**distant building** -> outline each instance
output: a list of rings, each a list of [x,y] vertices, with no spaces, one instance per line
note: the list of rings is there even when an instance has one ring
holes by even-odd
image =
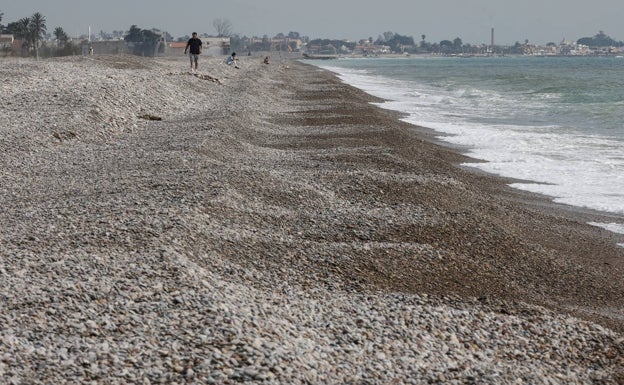
[[[586,55],[590,55],[591,51],[587,45],[578,44],[575,42],[570,42],[563,40],[558,47],[558,54],[560,55],[581,56]]]
[[[228,53],[230,48],[230,37],[225,37],[200,36],[201,41],[202,39],[204,54],[209,55],[213,55],[217,56],[224,55]],[[167,55],[178,55],[183,54],[186,47],[187,41],[181,42],[171,42],[167,44]]]
[[[169,43],[168,44],[168,48],[174,50],[182,50],[182,52],[185,48],[187,43],[185,42],[171,42]]]
[[[247,41],[248,46],[251,50],[258,51],[298,52],[302,50],[304,44],[301,38],[281,37],[274,37],[270,38],[266,36],[262,37],[254,36]]]
[[[224,37],[203,36],[201,39],[203,43],[206,54],[211,55],[221,55],[228,54],[230,49],[231,41],[230,37]]]
[[[3,34],[1,35],[0,36],[0,49],[4,50],[8,50],[12,49],[15,42],[13,35]]]
[[[93,41],[83,40],[81,43],[81,50],[83,55],[95,54],[100,55],[105,54],[110,55],[131,53],[131,51],[128,47],[128,43],[123,40],[116,39],[112,40],[101,40]]]
[[[370,43],[364,44],[359,44],[355,46],[353,53],[365,56],[375,56],[390,53],[391,47],[384,45],[378,45]]]

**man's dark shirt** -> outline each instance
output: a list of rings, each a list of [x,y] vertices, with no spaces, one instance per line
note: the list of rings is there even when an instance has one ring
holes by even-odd
[[[198,38],[190,38],[187,43],[187,48],[191,47],[190,48],[190,53],[193,54],[200,54],[200,48],[202,45],[202,41]]]

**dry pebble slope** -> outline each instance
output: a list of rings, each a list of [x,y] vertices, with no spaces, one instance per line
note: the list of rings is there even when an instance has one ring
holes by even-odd
[[[622,383],[623,341],[620,336],[599,326],[534,307],[425,296],[355,292],[328,276],[318,278],[283,262],[283,279],[263,269],[272,241],[281,247],[273,258],[285,258],[281,251],[310,249],[299,255],[313,256],[318,243],[298,244],[299,237],[288,238],[277,222],[272,233],[267,218],[296,215],[296,206],[283,205],[284,199],[272,201],[270,192],[285,188],[331,195],[302,172],[283,172],[279,167],[296,163],[292,153],[255,145],[254,134],[281,135],[283,130],[264,121],[270,114],[289,109],[281,99],[280,85],[296,67],[277,66],[272,70],[246,62],[238,73],[215,62],[207,73],[224,81],[222,86],[185,73],[183,60],[149,60],[112,57],[90,62],[82,59],[26,64],[32,88],[20,92],[19,82],[5,81],[4,89],[22,98],[22,107],[33,109],[49,100],[38,95],[66,94],[64,116],[51,107],[52,120],[2,107],[0,112],[10,124],[2,127],[2,162],[0,266],[0,383],[372,383],[522,383],[545,384]],[[257,267],[243,267],[221,250],[230,249],[258,262]],[[164,122],[144,122],[136,117],[142,112],[163,117]],[[83,92],[71,78],[89,78],[90,92]],[[268,191],[250,202],[245,188]],[[75,136],[54,136],[54,132],[75,132]],[[352,207],[334,215],[355,215]],[[83,114],[82,108],[95,108],[96,114]],[[53,81],[37,81],[38,76],[49,77]],[[116,104],[110,100],[136,101]],[[340,251],[332,248],[318,254]]]
[[[4,134],[29,142],[34,141],[42,146],[52,139],[59,141],[71,139],[75,136],[82,141],[105,140],[117,133],[131,131],[137,127],[138,119],[143,115],[151,115],[165,119],[190,113],[200,104],[208,104],[211,94],[203,91],[213,81],[197,82],[198,77],[190,74],[184,64],[178,61],[166,60],[159,63],[125,57],[75,57],[35,63],[22,60],[7,60],[1,69],[3,82],[2,86],[5,103],[2,113]],[[217,68],[217,76],[227,76],[226,70],[220,69],[218,59],[208,59],[203,65]]]

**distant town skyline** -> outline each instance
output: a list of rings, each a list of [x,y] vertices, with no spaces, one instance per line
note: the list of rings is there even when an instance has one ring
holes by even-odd
[[[40,11],[46,18],[49,33],[61,26],[69,36],[87,35],[89,28],[96,34],[100,31],[128,30],[133,24],[145,29],[158,28],[177,38],[194,32],[214,34],[213,20],[218,18],[231,20],[233,33],[249,36],[272,35],[294,31],[311,38],[330,38],[356,40],[371,37],[376,38],[384,32],[389,31],[412,37],[418,42],[424,34],[427,41],[433,42],[460,37],[465,43],[478,44],[491,42],[491,28],[495,29],[495,43],[503,45],[527,41],[537,44],[560,41],[564,39],[574,41],[582,37],[592,36],[602,31],[617,40],[624,40],[624,23],[620,22],[624,11],[624,2],[612,0],[589,3],[579,0],[519,1],[510,3],[497,0],[440,0],[423,4],[408,0],[387,0],[383,2],[367,0],[337,2],[325,0],[310,2],[279,0],[230,0],[218,3],[195,0],[176,2],[168,0],[97,0],[22,0],[0,5],[0,12],[4,13],[3,25]]]

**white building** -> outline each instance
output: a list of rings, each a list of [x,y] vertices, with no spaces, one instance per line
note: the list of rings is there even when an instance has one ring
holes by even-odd
[[[13,35],[3,34],[1,35],[0,36],[0,49],[5,50],[11,49],[12,48],[14,43],[14,39]]]

